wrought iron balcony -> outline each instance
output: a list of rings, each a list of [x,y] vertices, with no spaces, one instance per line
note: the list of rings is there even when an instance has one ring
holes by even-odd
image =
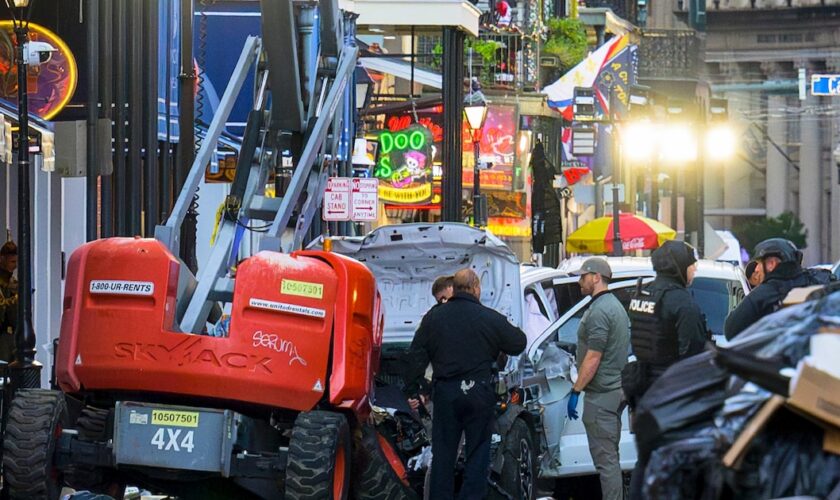
[[[472,73],[474,77],[478,77],[481,83],[485,88],[515,90],[533,90],[538,80],[538,66],[537,43],[521,33],[504,31],[499,32],[487,31],[482,31],[478,39],[473,45],[474,49],[472,57]],[[467,75],[471,71],[467,67]]]

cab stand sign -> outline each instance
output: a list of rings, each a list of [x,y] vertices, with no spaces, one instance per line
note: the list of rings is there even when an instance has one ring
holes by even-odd
[[[359,222],[376,220],[378,215],[378,179],[372,178],[329,177],[323,199],[323,220],[328,221],[352,221]]]

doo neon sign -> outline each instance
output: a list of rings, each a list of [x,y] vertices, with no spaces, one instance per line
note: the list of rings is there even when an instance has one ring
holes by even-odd
[[[417,203],[425,200],[432,191],[426,188],[431,186],[432,176],[432,135],[428,129],[418,124],[414,124],[403,130],[395,132],[389,131],[383,131],[379,133],[380,157],[373,175],[386,183],[385,187],[392,188],[387,191],[392,193],[394,189],[407,190],[422,188],[417,197],[412,196],[408,201],[403,194],[397,199],[389,200],[383,195],[381,190],[380,196],[387,201]]]

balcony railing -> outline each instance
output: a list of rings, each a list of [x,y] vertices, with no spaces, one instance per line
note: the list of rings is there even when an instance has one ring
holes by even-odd
[[[693,30],[651,30],[643,30],[639,45],[639,75],[641,79],[697,79],[699,72],[701,59],[701,40]]]
[[[533,90],[538,82],[538,50],[536,42],[523,36],[517,32],[482,32],[475,46],[472,57],[472,75],[478,77],[484,88],[514,90]],[[467,68],[468,75],[471,68]]]

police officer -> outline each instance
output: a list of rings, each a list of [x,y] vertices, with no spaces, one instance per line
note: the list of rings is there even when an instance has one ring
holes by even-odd
[[[724,326],[724,333],[727,339],[732,339],[761,318],[778,310],[782,301],[793,288],[827,283],[828,279],[822,279],[819,274],[809,272],[801,267],[802,254],[791,241],[781,238],[772,238],[763,241],[756,245],[753,256],[763,271],[764,278],[761,284],[750,292],[738,306],[727,317]]]
[[[12,277],[18,262],[17,248],[14,242],[8,240],[0,249],[0,360],[11,362],[14,356],[14,331],[16,327],[18,292],[17,281]]]
[[[631,346],[638,363],[627,366],[636,366],[639,379],[629,386],[626,379],[621,382],[632,408],[659,376],[678,360],[702,352],[706,343],[711,337],[707,328],[704,315],[687,288],[695,276],[697,259],[694,248],[685,242],[672,240],[666,242],[651,255],[652,262],[656,277],[647,290],[638,290],[631,299],[629,310],[631,325]],[[640,449],[631,484],[631,498],[641,498],[643,474],[649,457]]]
[[[631,325],[631,344],[633,352],[644,371],[645,379],[641,389],[635,396],[639,398],[656,379],[678,360],[701,352],[710,337],[702,311],[687,288],[693,280],[696,270],[696,257],[694,248],[685,242],[672,240],[666,242],[652,254],[652,264],[657,276],[647,290],[637,292],[631,300],[629,310]]]
[[[429,498],[446,500],[454,498],[454,472],[461,435],[465,434],[465,464],[463,481],[459,499],[482,499],[486,497],[490,450],[491,429],[495,410],[495,399],[492,368],[501,351],[512,356],[521,353],[526,346],[526,336],[521,330],[510,324],[505,316],[480,304],[481,285],[479,277],[470,268],[456,272],[454,279],[454,296],[445,303],[434,307],[424,316],[412,342],[406,374],[406,390],[408,397],[416,394],[427,364],[431,362],[433,369],[433,406],[432,441],[433,457]]]

